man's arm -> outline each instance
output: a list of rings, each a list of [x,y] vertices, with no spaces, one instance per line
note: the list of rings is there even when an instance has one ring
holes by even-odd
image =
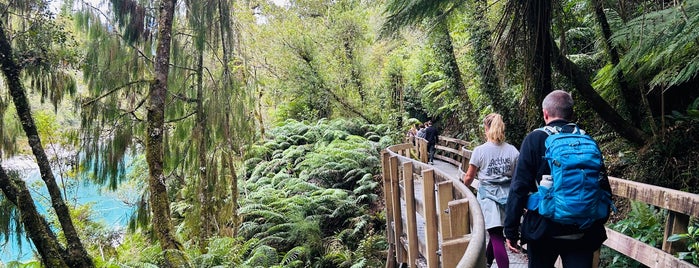
[[[539,172],[543,160],[541,150],[543,143],[547,135],[545,132],[535,131],[525,137],[521,147],[519,157],[511,185],[506,208],[506,214],[504,228],[506,238],[516,245],[520,237],[520,221],[530,193],[535,191],[536,187],[536,177]]]

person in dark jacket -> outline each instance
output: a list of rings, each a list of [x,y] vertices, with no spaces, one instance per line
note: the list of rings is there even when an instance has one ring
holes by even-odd
[[[550,169],[545,159],[545,141],[548,136],[547,132],[535,130],[529,133],[522,142],[520,153],[511,185],[506,207],[506,213],[504,227],[507,247],[512,251],[517,253],[521,252],[520,244],[527,244],[528,267],[554,267],[555,260],[560,256],[564,267],[593,267],[593,253],[599,249],[603,241],[607,239],[604,223],[608,219],[598,220],[586,229],[581,229],[577,226],[561,224],[539,215],[537,211],[525,211],[529,194],[537,191],[537,184],[544,174],[550,174]],[[573,99],[569,93],[561,90],[555,90],[546,96],[543,101],[542,106],[544,120],[547,126],[563,127],[562,132],[571,132],[570,125],[566,126],[573,119]],[[601,188],[611,192],[608,180],[602,180]]]
[[[434,164],[434,155],[436,151],[435,147],[437,142],[438,136],[438,132],[436,128],[431,120],[429,120],[426,125],[428,126],[425,130],[425,138],[428,142],[427,146],[428,150],[428,163]]]

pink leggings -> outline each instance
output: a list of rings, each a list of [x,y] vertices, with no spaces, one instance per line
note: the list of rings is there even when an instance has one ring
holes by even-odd
[[[505,246],[505,239],[503,233],[503,227],[495,227],[487,230],[489,234],[490,239],[486,249],[486,253],[487,263],[492,264],[494,258],[496,260],[498,267],[509,267],[509,258]]]

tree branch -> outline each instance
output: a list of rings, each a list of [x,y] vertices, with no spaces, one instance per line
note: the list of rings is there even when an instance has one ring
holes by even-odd
[[[150,80],[140,79],[142,80],[133,81],[119,86],[112,89],[111,89],[105,93],[86,102],[81,105],[83,107],[90,105],[95,102],[112,94],[120,89],[128,87],[135,84],[145,83],[149,83],[152,81]]]
[[[190,117],[196,114],[196,111],[194,111],[182,117],[178,118],[172,119],[165,121],[165,123],[172,123],[176,122],[181,121]]]

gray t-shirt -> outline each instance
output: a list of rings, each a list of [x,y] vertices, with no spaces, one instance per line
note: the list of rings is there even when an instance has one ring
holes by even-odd
[[[479,187],[477,197],[483,213],[485,221],[486,229],[503,226],[505,214],[504,209],[509,191],[510,182],[515,169],[519,154],[518,150],[513,146],[505,142],[498,144],[487,142],[474,148],[469,164],[476,166],[478,169],[477,177],[479,181]]]

